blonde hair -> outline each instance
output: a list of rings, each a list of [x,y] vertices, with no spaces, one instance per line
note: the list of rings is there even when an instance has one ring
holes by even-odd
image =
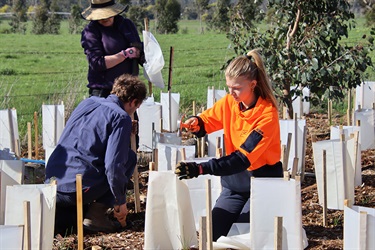
[[[233,78],[244,77],[248,80],[256,80],[257,82],[256,86],[254,90],[256,95],[261,97],[266,100],[270,101],[276,109],[278,107],[276,99],[273,93],[273,90],[268,76],[266,72],[264,64],[261,56],[258,51],[254,49],[250,51],[244,56],[240,56],[231,61],[227,67],[225,71],[225,76],[229,78]]]

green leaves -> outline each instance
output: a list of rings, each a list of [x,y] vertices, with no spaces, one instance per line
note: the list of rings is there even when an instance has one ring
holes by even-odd
[[[342,98],[342,90],[354,87],[361,82],[368,67],[373,67],[369,53],[373,48],[375,29],[372,34],[367,34],[359,41],[355,41],[350,45],[342,44],[341,39],[348,36],[350,28],[355,26],[354,16],[351,12],[347,1],[343,0],[299,1],[269,0],[268,11],[273,15],[267,15],[269,23],[264,31],[260,33],[254,26],[245,30],[245,26],[240,19],[233,19],[230,25],[237,28],[228,33],[228,37],[236,47],[236,52],[248,51],[253,48],[260,48],[268,71],[274,86],[280,90],[286,89],[290,92],[289,86],[296,86],[309,87],[312,98],[321,99],[329,87],[333,86],[340,91],[330,92],[332,97]],[[287,47],[288,30],[292,29],[297,21],[296,33],[289,37],[290,47]],[[291,103],[291,95],[287,93],[283,100]],[[302,14],[297,19],[297,11],[298,7]]]

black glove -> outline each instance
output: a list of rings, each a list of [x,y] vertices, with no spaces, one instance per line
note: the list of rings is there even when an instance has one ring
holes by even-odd
[[[192,162],[179,162],[176,166],[175,170],[175,174],[177,175],[180,180],[183,179],[189,179],[197,177],[201,174],[203,174],[201,165],[196,164],[198,163]]]

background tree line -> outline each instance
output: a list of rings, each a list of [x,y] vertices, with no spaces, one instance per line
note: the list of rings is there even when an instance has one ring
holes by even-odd
[[[273,13],[272,9],[267,8],[267,3],[272,1],[222,0],[144,0],[117,0],[118,3],[127,4],[130,6],[126,16],[134,21],[140,30],[144,29],[143,24],[144,17],[156,21],[157,32],[162,33],[178,33],[178,20],[182,18],[192,20],[199,19],[201,23],[205,22],[208,24],[208,28],[220,32],[229,32],[231,25],[231,17],[240,10],[243,14],[243,19],[248,23],[257,22],[263,19],[269,20]],[[33,20],[33,28],[32,32],[35,34],[55,34],[59,33],[61,18],[69,18],[71,33],[77,33],[82,29],[83,23],[80,16],[80,12],[91,4],[89,0],[0,0],[0,12],[9,12],[13,13],[10,23],[11,28],[10,32],[24,33],[26,30],[26,20]],[[351,4],[351,11],[366,15],[368,25],[374,25],[375,21],[375,0],[352,0],[347,2]],[[61,15],[61,13],[68,13],[71,15]]]

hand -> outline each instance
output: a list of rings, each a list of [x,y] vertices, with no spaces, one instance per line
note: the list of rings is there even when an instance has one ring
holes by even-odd
[[[119,205],[114,206],[114,216],[120,223],[122,227],[126,227],[126,219],[128,212],[127,208],[126,203],[125,204]]]
[[[136,135],[137,134],[138,134],[139,127],[138,120],[132,120],[132,134]]]
[[[126,53],[127,58],[131,58],[131,59],[135,58],[139,58],[140,54],[139,48],[138,50],[136,47],[129,47],[131,48],[127,48],[125,51],[125,55]]]
[[[198,124],[198,118],[194,117],[192,117],[188,119],[182,124],[182,127],[186,128],[188,131],[193,132],[197,132],[201,129],[200,128]]]
[[[194,162],[179,162],[176,166],[175,170],[175,174],[177,175],[180,180],[183,179],[189,179],[197,177],[201,174],[202,174],[201,168],[203,168],[201,166]]]

